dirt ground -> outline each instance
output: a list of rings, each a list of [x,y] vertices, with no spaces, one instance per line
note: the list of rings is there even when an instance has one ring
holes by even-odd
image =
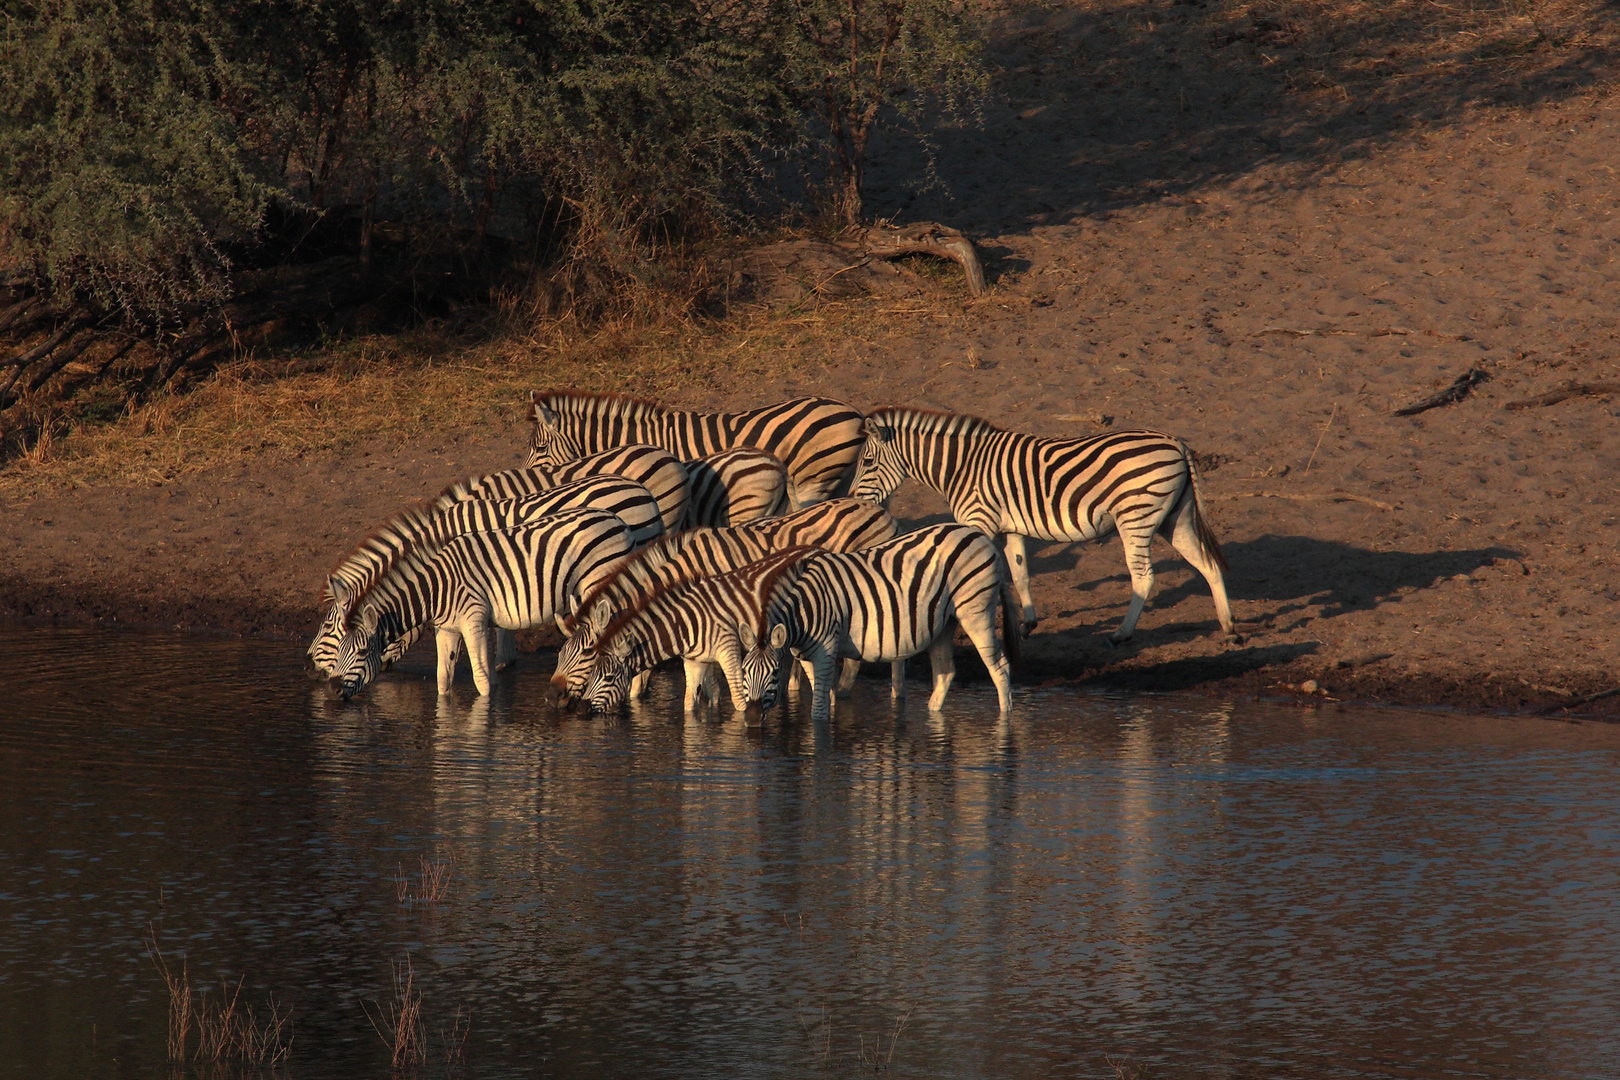
[[[1546,407],[1504,408],[1563,384],[1618,381],[1620,95],[1615,94],[1613,45],[1579,21],[1602,5],[1553,6],[1565,23],[1523,27],[1524,52],[1468,53],[1467,30],[1428,45],[1421,77],[1403,78],[1402,48],[1385,48],[1398,26],[1344,26],[1337,53],[1312,58],[1321,30],[1227,10],[1218,24],[1196,4],[1087,4],[1019,9],[991,37],[1001,96],[982,121],[935,134],[941,188],[917,195],[902,180],[922,172],[912,152],[890,145],[872,171],[869,211],[958,225],[982,246],[993,289],[971,302],[955,278],[941,277],[922,296],[858,299],[857,331],[770,374],[664,392],[673,404],[736,408],[810,392],[869,406],[901,402],[976,413],[1004,426],[1058,436],[1144,425],[1177,433],[1201,455],[1206,505],[1231,566],[1228,584],[1245,642],[1222,643],[1205,583],[1163,545],[1155,594],[1131,644],[1110,649],[1103,638],[1124,613],[1129,587],[1118,543],[1034,547],[1039,630],[1026,645],[1025,682],[1064,678],[1137,688],[1379,701],[1620,719],[1620,695],[1584,700],[1619,685],[1620,403],[1613,395],[1579,395]],[[527,435],[516,394],[506,428],[427,430],[405,448],[383,442],[341,455],[263,456],[156,485],[83,487],[0,504],[0,615],[307,635],[323,574],[372,523],[455,477],[514,465]],[[1409,417],[1392,413],[1474,369],[1487,376],[1464,400]],[[908,484],[893,509],[913,521],[939,513],[942,502]]]

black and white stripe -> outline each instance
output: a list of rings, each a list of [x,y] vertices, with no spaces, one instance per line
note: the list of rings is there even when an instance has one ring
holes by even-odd
[[[898,523],[879,506],[853,499],[836,499],[787,515],[723,529],[694,529],[667,535],[639,551],[583,600],[575,614],[560,625],[567,639],[559,655],[547,699],[560,706],[578,700],[595,657],[595,646],[601,630],[614,616],[635,606],[654,591],[677,581],[730,572],[780,551],[801,546],[833,551],[856,551],[894,538]],[[638,683],[634,691],[639,695],[645,683]]]
[[[640,544],[663,534],[662,509],[651,492],[640,484],[619,476],[590,476],[516,497],[484,498],[480,493],[497,494],[521,485],[483,484],[490,476],[452,486],[435,501],[406,508],[366,537],[328,576],[323,596],[326,606],[320,627],[307,652],[306,669],[313,675],[332,675],[339,641],[347,630],[359,598],[386,576],[399,559],[409,552],[430,553],[458,535],[532,522],[565,509],[590,508],[612,513],[630,528],[633,542]],[[402,650],[396,646],[384,660],[390,662]],[[472,492],[464,498],[449,498],[450,493]]]
[[[861,552],[808,554],[784,603],[770,609],[762,638],[769,644],[777,624],[786,626],[786,643],[811,674],[814,721],[825,722],[831,715],[834,667],[839,656],[894,663],[928,649],[933,666],[934,688],[928,704],[931,711],[941,708],[954,676],[953,624],[959,623],[976,647],[996,685],[1003,716],[1010,712],[1010,668],[996,629],[996,610],[1011,597],[1000,554],[985,533],[965,525],[939,525],[920,529]],[[896,698],[904,696],[903,667],[894,665],[892,691]]]
[[[686,519],[689,487],[686,467],[673,455],[657,446],[642,444],[629,444],[574,459],[555,466],[537,466],[531,462],[527,467],[475,477],[447,486],[434,501],[440,507],[462,500],[512,498],[543,491],[590,477],[618,476],[637,482],[650,491],[659,504],[665,532],[681,528]]]
[[[748,724],[756,727],[773,701],[780,674],[781,651],[788,634],[778,625],[774,634],[763,626],[767,609],[783,607],[806,548],[780,552],[722,575],[680,581],[657,588],[602,627],[597,653],[586,680],[583,695],[593,711],[614,711],[627,700],[633,677],[672,657],[681,656],[686,669],[685,710],[695,711],[700,688],[708,686],[711,699],[717,698],[716,688],[704,678],[707,666],[716,663],[725,674],[735,709],[743,713]],[[776,644],[775,650],[756,648],[760,642]],[[744,654],[754,653],[745,673]]]
[[[686,527],[726,527],[783,514],[788,508],[786,467],[773,454],[747,447],[739,447],[685,463],[689,478],[689,497]]]
[[[431,623],[439,640],[438,688],[441,695],[449,692],[457,643],[465,641],[478,693],[488,694],[490,673],[488,640],[491,629],[519,630],[541,625],[573,609],[582,594],[596,586],[633,547],[628,530],[616,516],[588,508],[563,511],[534,524],[458,536],[430,555],[408,552],[359,599],[358,615],[340,643],[335,673],[328,683],[331,695],[347,699],[370,682],[380,670],[382,653],[390,642],[415,626]]]
[[[810,396],[740,413],[711,413],[677,410],[632,397],[576,391],[546,391],[531,394],[534,427],[529,464],[552,467],[575,458],[633,442],[661,446],[688,462],[737,447],[750,447],[773,454],[788,470],[790,507],[799,508],[845,493],[862,443],[861,413],[843,402]]]
[[[1022,603],[1022,621],[1026,634],[1036,625],[1024,537],[1055,541],[1084,541],[1118,530],[1132,582],[1132,599],[1121,626],[1111,637],[1116,643],[1130,637],[1153,587],[1151,540],[1162,535],[1209,583],[1222,630],[1236,638],[1223,578],[1224,557],[1200,510],[1196,469],[1186,445],[1173,436],[1148,429],[1112,432],[1085,439],[1052,439],[1004,431],[976,417],[908,408],[885,408],[874,411],[865,422],[866,439],[852,491],[857,497],[882,502],[909,476],[947,497],[955,520],[1006,538],[1008,563]]]

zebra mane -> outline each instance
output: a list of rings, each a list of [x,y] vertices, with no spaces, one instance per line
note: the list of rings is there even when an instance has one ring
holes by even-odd
[[[806,560],[822,550],[805,544],[774,553],[761,561],[778,560],[760,584],[758,593],[761,600],[755,632],[756,642],[767,642],[769,632],[769,613],[780,598],[779,594],[790,590],[797,581],[799,569]]]
[[[382,560],[384,575],[393,561],[392,556],[374,546],[376,542],[390,535],[399,535],[412,525],[425,529],[439,509],[434,500],[423,500],[408,504],[353,546],[328,574],[324,583],[321,598],[323,604],[335,603],[340,599],[337,589],[339,575],[347,568],[363,569],[368,561],[364,556],[369,550]],[[345,627],[359,601],[369,590],[371,582],[356,596],[352,598],[349,615],[345,619]]]
[[[874,422],[899,429],[934,434],[963,434],[1000,433],[1004,429],[976,415],[908,406],[884,406],[868,413],[866,418],[869,423]]]
[[[625,585],[625,579],[638,572],[651,560],[660,558],[673,563],[692,541],[693,536],[712,530],[703,528],[692,528],[673,533],[666,533],[630,553],[612,574],[592,586],[590,593],[586,593],[570,615],[562,620],[562,635],[572,637],[587,613],[600,599]],[[679,585],[680,581],[690,580],[686,572],[681,574],[677,580],[669,581],[669,585]],[[650,570],[649,575],[657,570]]]
[[[531,407],[544,403],[555,409],[559,403],[565,401],[598,402],[635,406],[647,411],[658,412],[666,411],[666,407],[652,400],[618,393],[569,389],[552,389],[540,391],[531,391]]]

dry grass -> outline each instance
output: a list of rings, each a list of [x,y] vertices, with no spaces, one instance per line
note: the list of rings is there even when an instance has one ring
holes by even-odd
[[[389,1050],[391,1071],[394,1076],[416,1076],[432,1062],[427,1025],[423,1013],[423,999],[414,982],[414,967],[407,955],[404,960],[393,964],[393,999],[386,1004],[378,1003],[366,1011],[375,1032]],[[446,1076],[460,1076],[465,1068],[465,1045],[471,1026],[470,1013],[458,1006],[449,1028],[439,1031],[443,1071]]]
[[[530,389],[557,385],[669,398],[728,387],[737,380],[803,370],[807,358],[823,358],[891,325],[905,327],[937,308],[941,316],[961,315],[960,305],[947,297],[910,302],[905,316],[885,315],[878,300],[845,301],[791,314],[754,309],[719,322],[675,319],[641,325],[627,319],[586,333],[567,322],[551,321],[535,332],[507,331],[475,343],[457,342],[430,331],[362,338],[292,356],[248,358],[232,364],[186,394],[162,396],[105,424],[48,423],[27,452],[0,466],[0,498],[19,499],[74,486],[163,483],[194,472],[261,458],[341,453],[357,445],[420,439],[429,433],[486,428],[524,416]]]
[[[419,855],[419,875],[414,882],[400,866],[396,875],[396,894],[401,907],[416,904],[436,904],[447,898],[454,875],[456,861],[453,853],[430,856]]]
[[[267,1017],[260,1018],[241,998],[245,975],[233,986],[222,978],[218,996],[191,987],[186,962],[174,970],[163,953],[154,927],[147,942],[148,954],[164,982],[168,996],[167,1046],[169,1061],[176,1063],[194,1062],[205,1063],[238,1062],[259,1066],[273,1066],[285,1062],[292,1051],[291,1013],[270,1000]],[[197,1036],[193,1050],[192,1032]]]

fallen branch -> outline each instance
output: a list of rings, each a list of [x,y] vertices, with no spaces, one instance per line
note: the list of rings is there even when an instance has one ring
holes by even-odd
[[[963,267],[971,295],[978,296],[988,291],[983,270],[972,243],[958,231],[929,221],[900,227],[885,225],[873,226],[856,235],[866,256],[885,260],[915,254],[925,254],[953,260]]]
[[[1330,501],[1334,502],[1351,501],[1368,505],[1386,511],[1396,511],[1396,506],[1366,497],[1346,492],[1336,492],[1324,494],[1296,493],[1283,493],[1268,491],[1255,491],[1216,495],[1208,497],[1213,501],[1227,501],[1245,498],[1275,498],[1293,501]]]
[[[1615,687],[1566,702],[1557,702],[1545,707],[1539,711],[1544,714],[1562,710],[1568,710],[1620,694],[1620,687]]]
[[[1479,368],[1471,368],[1446,388],[1428,397],[1396,410],[1393,415],[1400,416],[1414,415],[1431,409],[1458,401],[1465,397],[1474,386],[1488,379],[1490,374]]]
[[[1504,403],[1502,407],[1507,410],[1520,410],[1535,407],[1549,406],[1572,397],[1587,395],[1600,395],[1620,393],[1620,382],[1579,383],[1572,381],[1566,381],[1553,390],[1532,398]]]

